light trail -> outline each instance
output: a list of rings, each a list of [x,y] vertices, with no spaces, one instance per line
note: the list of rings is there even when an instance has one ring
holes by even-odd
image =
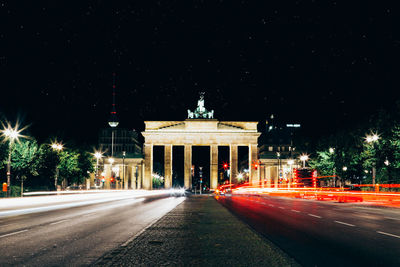
[[[261,196],[265,195],[272,196],[297,198],[312,199],[322,201],[327,201],[361,203],[370,205],[374,205],[394,207],[400,207],[400,193],[396,192],[380,192],[379,188],[400,188],[400,184],[376,184],[373,191],[349,191],[349,188],[344,188],[306,187],[298,187],[294,188],[280,187],[265,187],[262,185],[250,185],[247,183],[239,186],[233,186],[231,191],[233,195],[254,195]],[[359,187],[370,187],[371,185],[367,184],[365,185],[353,185]],[[226,186],[220,190],[229,190]]]

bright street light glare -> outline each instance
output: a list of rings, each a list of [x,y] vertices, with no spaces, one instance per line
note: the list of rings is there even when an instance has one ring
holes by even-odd
[[[100,159],[102,157],[102,153],[97,151],[97,152],[94,153],[95,158]]]
[[[301,155],[300,158],[301,161],[307,161],[309,159],[308,155]]]

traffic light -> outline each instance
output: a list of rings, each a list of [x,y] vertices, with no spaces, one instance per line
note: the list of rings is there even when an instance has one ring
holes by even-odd
[[[223,166],[224,170],[227,170],[229,167],[228,163],[223,163]]]
[[[315,169],[312,173],[312,175],[313,187],[317,187],[317,172]]]
[[[298,171],[295,167],[293,170],[293,183],[296,184],[297,184],[298,180]]]

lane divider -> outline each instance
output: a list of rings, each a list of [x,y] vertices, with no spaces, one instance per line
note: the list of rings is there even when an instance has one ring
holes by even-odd
[[[26,229],[24,230],[23,230],[7,234],[3,235],[0,236],[0,238],[1,238],[14,235],[24,232],[29,231]]]
[[[388,233],[379,231],[376,232],[383,235],[385,235],[398,238],[400,239],[400,236]]]
[[[299,213],[302,211],[294,210],[292,209],[291,211]]]
[[[307,215],[318,218],[323,218],[321,216],[308,213],[310,214]]]
[[[355,225],[343,222],[339,221],[333,221],[339,224],[345,225],[349,226],[354,227]]]
[[[65,219],[63,220],[51,223],[49,224],[52,225],[58,224],[69,220],[67,219]]]

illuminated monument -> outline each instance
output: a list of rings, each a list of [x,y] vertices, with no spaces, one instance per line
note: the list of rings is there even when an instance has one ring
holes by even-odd
[[[145,167],[143,181],[142,185],[144,189],[152,189],[153,155],[153,146],[164,146],[165,189],[172,187],[172,156],[173,146],[184,146],[184,184],[185,188],[191,188],[192,146],[210,146],[210,189],[216,189],[218,185],[218,146],[230,146],[230,165],[231,177],[236,178],[238,171],[238,146],[247,146],[249,149],[249,178],[250,182],[258,183],[260,176],[258,172],[251,168],[251,164],[258,160],[258,137],[262,134],[257,131],[257,126],[258,122],[236,121],[219,121],[214,118],[214,111],[207,111],[204,105],[204,93],[201,93],[194,113],[188,110],[188,118],[183,121],[145,121],[145,131],[141,133],[145,139],[144,147]]]

